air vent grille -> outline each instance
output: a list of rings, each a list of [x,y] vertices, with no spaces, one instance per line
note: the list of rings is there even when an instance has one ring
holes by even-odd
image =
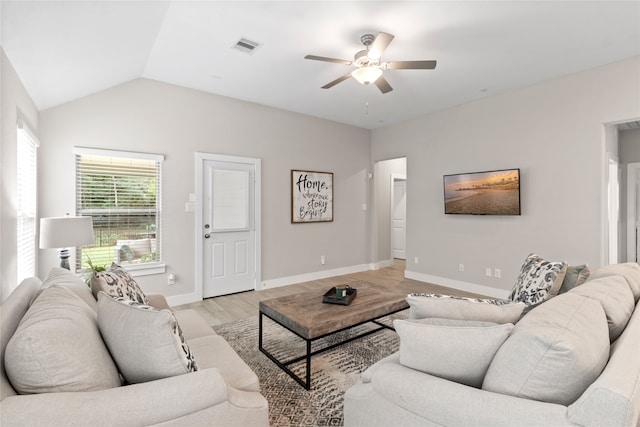
[[[619,131],[631,130],[640,129],[640,121],[630,121],[632,122],[627,122],[616,125]]]
[[[242,52],[250,54],[254,53],[261,45],[260,43],[244,38],[239,39],[233,47],[233,48]]]

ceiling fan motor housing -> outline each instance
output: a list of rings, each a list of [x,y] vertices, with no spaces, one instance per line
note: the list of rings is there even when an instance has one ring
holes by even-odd
[[[369,50],[362,50],[355,54],[353,64],[359,67],[376,66],[379,64],[379,59],[371,58],[367,56]]]

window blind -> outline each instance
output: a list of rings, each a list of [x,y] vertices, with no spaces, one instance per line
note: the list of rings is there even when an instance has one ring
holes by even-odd
[[[24,279],[36,275],[36,224],[37,202],[37,154],[38,142],[36,137],[23,122],[19,121],[17,128],[17,156],[16,160],[17,182],[17,284]]]
[[[95,266],[103,266],[116,262],[124,266],[137,266],[161,263],[161,175],[162,155],[90,149],[76,148],[76,215],[91,216],[93,221],[95,245],[81,248],[81,256],[76,257],[77,269],[88,268],[90,263]]]

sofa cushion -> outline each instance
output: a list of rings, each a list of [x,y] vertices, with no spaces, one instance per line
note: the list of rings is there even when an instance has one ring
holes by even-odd
[[[499,325],[495,323],[446,319],[429,318],[416,320],[394,320],[394,326],[400,338],[399,360],[402,365],[450,380],[475,387],[480,387],[490,363],[498,349],[507,338],[513,328],[513,324],[507,324]]]
[[[482,388],[494,392],[564,405],[572,404],[600,374],[607,362],[609,354],[609,335],[605,313],[599,302],[570,292],[551,299],[525,315],[516,325],[510,336],[497,352],[485,376]]]
[[[120,378],[116,367],[100,335],[95,318],[95,314],[82,299],[66,287],[58,285],[52,285],[44,289],[25,314],[5,350],[5,367],[6,373],[14,388],[19,394],[85,391],[99,390],[120,386]]]
[[[107,346],[125,380],[130,384],[150,381],[196,371],[198,367],[188,345],[184,340],[180,327],[172,311],[165,309],[161,310],[120,297],[113,298],[101,291],[98,295],[98,325]]]
[[[123,268],[114,262],[108,270],[100,272],[94,272],[91,278],[91,288],[94,296],[97,300],[98,293],[102,291],[113,297],[122,297],[139,303],[148,305],[149,303],[145,295],[142,291],[137,283],[129,273]]]
[[[633,262],[628,263],[614,264],[601,267],[592,272],[589,279],[593,279],[615,275],[621,275],[626,279],[631,290],[634,296],[634,299],[636,303],[640,300],[640,264]]]
[[[557,295],[566,274],[567,266],[565,262],[552,262],[544,259],[532,252],[525,260],[521,268],[520,273],[513,288],[509,298],[512,301],[522,302],[531,307],[536,305],[556,295]]]
[[[84,280],[69,270],[64,268],[54,267],[50,271],[41,286],[41,290],[33,296],[31,303],[35,301],[42,292],[45,289],[53,285],[58,285],[66,287],[73,292],[92,308],[95,314],[97,310],[97,304],[96,300],[92,294],[91,290]]]
[[[212,335],[217,335],[213,329],[204,319],[199,313],[192,309],[182,309],[180,310],[175,310],[174,313],[181,327],[185,340],[190,343],[192,339],[198,338],[203,336]]]
[[[249,366],[240,357],[226,340],[218,334],[201,336],[189,340],[189,345],[198,363],[200,369],[214,368],[218,370],[228,385],[235,389],[245,391],[260,392],[260,387],[259,380],[257,376]],[[254,341],[253,346],[258,347]]]
[[[410,306],[409,317],[413,319],[430,318],[442,318],[464,320],[473,320],[500,323],[515,323],[520,317],[525,307],[525,303],[496,299],[480,299],[438,294],[415,293],[408,295],[406,299]]]
[[[626,280],[621,276],[610,276],[595,279],[587,282],[581,286],[574,288],[569,292],[599,301],[604,311],[608,322],[610,341],[615,341],[625,328],[635,308],[633,295]]]
[[[569,266],[568,265],[566,273],[558,294],[562,294],[584,283],[588,278],[590,274],[590,269],[588,265],[584,264],[583,265]]]

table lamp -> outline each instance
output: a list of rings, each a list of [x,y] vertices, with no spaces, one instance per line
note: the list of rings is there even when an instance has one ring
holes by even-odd
[[[40,235],[39,246],[41,249],[52,248],[60,249],[60,267],[70,269],[68,260],[69,256],[69,247],[73,247],[86,245],[95,243],[94,241],[92,217],[88,216],[73,217],[69,216],[62,217],[40,218]]]

